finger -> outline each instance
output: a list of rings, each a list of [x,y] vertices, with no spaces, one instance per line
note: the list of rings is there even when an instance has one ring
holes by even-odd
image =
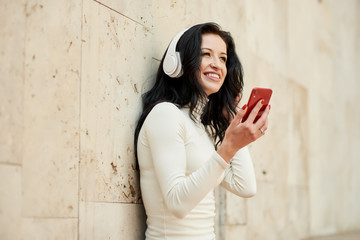
[[[265,123],[261,128],[260,126],[259,130],[261,133],[261,135],[264,135],[268,127],[268,119],[266,119]]]
[[[264,125],[262,128],[264,132],[265,131],[268,129],[268,119],[267,117]]]
[[[267,124],[268,117],[270,109],[270,106],[267,106],[261,116],[257,121],[255,124],[255,126],[259,128],[265,125],[266,124]]]
[[[245,115],[247,107],[247,104],[246,104],[241,108],[240,107],[232,122],[230,123],[235,124],[237,124],[235,125],[239,124],[244,115]]]
[[[248,121],[252,123],[253,123],[258,113],[262,107],[263,106],[263,102],[264,102],[262,98],[261,100],[259,100],[255,106],[251,111],[246,121]]]

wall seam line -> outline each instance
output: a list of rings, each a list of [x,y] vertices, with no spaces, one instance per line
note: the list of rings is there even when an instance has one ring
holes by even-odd
[[[109,201],[84,201],[86,200],[80,201],[79,199],[79,202],[88,203],[97,203],[112,204],[122,204],[127,205],[125,204],[132,205],[143,205],[143,203],[139,203],[125,202]]]
[[[66,219],[71,220],[75,220],[79,218],[75,217],[52,217],[44,216],[46,217],[36,216],[24,216],[21,218],[26,219],[41,219],[48,220],[55,219],[53,220],[57,219],[61,219],[66,220]]]
[[[13,166],[22,167],[22,164],[20,163],[6,162],[0,162],[0,166],[1,165]]]
[[[79,146],[78,151],[78,206],[77,211],[78,209],[77,218],[78,219],[77,226],[77,240],[80,240],[80,199],[81,179],[80,175],[81,173],[81,104],[82,104],[81,100],[82,98],[81,91],[83,72],[83,39],[83,28],[84,4],[84,0],[81,0],[81,12],[80,19],[81,23],[80,28],[80,61],[79,68],[80,66],[79,75],[79,105],[78,107],[79,111],[79,120],[78,127],[79,131],[78,138],[79,136],[78,142]]]
[[[118,14],[138,24],[144,27],[145,29],[149,31],[149,28],[141,23],[130,17],[125,15],[111,7],[104,4],[96,0],[92,0],[95,2],[107,8],[112,11],[113,11]]]
[[[24,166],[23,168],[24,160],[24,148],[25,137],[24,139],[25,133],[25,105],[26,83],[26,58],[27,50],[26,52],[27,47],[26,42],[27,44],[28,28],[28,19],[27,10],[28,0],[24,0],[24,10],[25,20],[24,24],[25,30],[24,29],[24,34],[23,61],[23,73],[22,71],[23,76],[23,80],[22,105],[22,121],[21,150],[21,178],[20,182],[21,194],[21,202],[20,206],[21,208],[20,212],[22,213],[20,215],[21,221],[24,217],[24,209],[23,205],[24,199]],[[20,230],[20,237],[24,233]]]

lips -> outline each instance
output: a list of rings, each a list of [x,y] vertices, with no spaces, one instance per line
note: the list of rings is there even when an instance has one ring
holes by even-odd
[[[204,73],[205,76],[215,81],[219,81],[220,79],[220,74],[213,72],[208,72]]]

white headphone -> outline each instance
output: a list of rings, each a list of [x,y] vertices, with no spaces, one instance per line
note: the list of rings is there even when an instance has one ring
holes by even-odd
[[[166,53],[163,63],[163,69],[165,73],[169,76],[173,78],[177,78],[181,77],[183,73],[182,68],[180,53],[176,51],[176,47],[178,42],[181,37],[188,29],[185,29],[177,34],[173,39],[170,44]]]

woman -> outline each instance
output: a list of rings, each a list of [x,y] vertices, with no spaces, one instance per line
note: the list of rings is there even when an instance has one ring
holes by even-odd
[[[213,189],[220,184],[228,190],[241,197],[252,197],[256,191],[256,184],[252,162],[246,146],[262,136],[268,125],[267,119],[270,108],[268,106],[258,122],[252,123],[262,104],[261,100],[255,107],[246,121],[241,124],[241,120],[246,110],[246,104],[241,108],[237,108],[243,85],[242,68],[235,51],[235,46],[231,36],[214,23],[198,24],[185,31],[178,34],[170,44],[160,64],[153,88],[142,97],[144,106],[135,133],[135,144],[138,162],[140,167],[140,179],[142,195],[147,217],[146,240],[157,239],[215,239],[214,228],[215,202]]]

